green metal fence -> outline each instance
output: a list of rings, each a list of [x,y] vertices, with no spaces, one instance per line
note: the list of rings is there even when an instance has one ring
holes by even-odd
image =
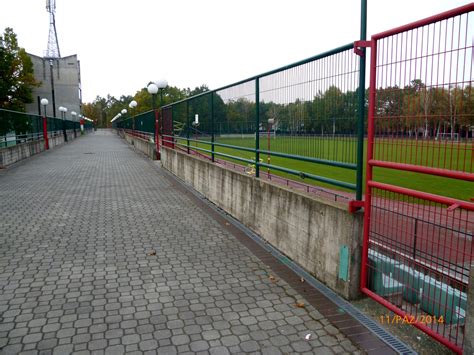
[[[362,185],[357,176],[362,170],[362,160],[358,156],[363,147],[364,111],[364,89],[360,90],[360,59],[355,53],[352,43],[293,64],[211,91],[165,106],[162,110],[163,145],[199,151],[213,161],[217,158],[235,161],[248,167],[249,171],[257,177],[263,174],[275,173],[299,179],[308,179],[320,183],[356,191],[360,200]]]
[[[84,127],[85,131],[90,131],[94,129],[94,125],[93,122],[87,121],[84,122]],[[70,122],[72,121],[67,121]]]
[[[135,131],[137,133],[142,133],[142,135],[153,136],[155,131],[155,118],[154,111],[147,111],[147,112],[136,115],[125,117],[120,118],[118,121],[113,123],[113,126],[120,129],[131,130]]]
[[[43,137],[43,119],[40,115],[29,114],[21,112],[0,109],[0,148],[14,145],[28,141],[42,139]],[[80,131],[80,125],[78,121],[64,120],[53,117],[47,117],[47,128],[49,137],[63,134],[63,130],[70,131]]]

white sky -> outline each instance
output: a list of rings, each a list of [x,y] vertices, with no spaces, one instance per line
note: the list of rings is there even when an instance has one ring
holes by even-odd
[[[171,85],[183,88],[206,84],[212,89],[279,67],[357,40],[359,36],[360,0],[354,0],[133,0],[57,0],[56,21],[61,56],[77,54],[81,64],[83,102],[90,102],[98,95],[132,95],[152,80],[166,78]],[[42,56],[46,50],[49,30],[49,16],[45,8],[46,0],[0,0],[0,32],[11,26],[18,36],[20,46],[31,53]],[[466,4],[468,0],[368,0],[368,35],[380,32]]]

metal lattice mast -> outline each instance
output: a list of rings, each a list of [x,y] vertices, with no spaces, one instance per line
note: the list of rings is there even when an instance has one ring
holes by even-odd
[[[61,58],[60,53],[55,22],[55,18],[56,0],[46,0],[46,9],[50,15],[50,23],[47,49],[45,57],[48,58]]]

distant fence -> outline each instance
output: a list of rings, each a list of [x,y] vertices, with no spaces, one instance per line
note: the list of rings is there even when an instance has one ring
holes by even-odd
[[[155,116],[153,111],[147,111],[149,112],[142,113],[138,115],[132,115],[121,119],[113,123],[113,127],[126,130],[129,133],[136,136],[139,136],[146,139],[154,139],[155,129]]]
[[[0,109],[0,148],[4,148],[26,142],[42,139],[43,137],[43,118],[42,116],[20,112]],[[47,117],[47,126],[48,136],[64,135],[64,131],[80,132],[80,122],[52,117]],[[93,128],[92,123],[86,121],[84,127],[87,131]]]
[[[352,43],[293,64],[214,90],[162,107],[162,128],[163,145],[180,147],[187,150],[197,150],[214,161],[216,156],[249,166],[257,178],[263,169],[295,178],[308,179],[354,191],[362,188],[356,181],[356,170],[361,169],[362,161],[358,159],[358,147],[363,145],[363,133],[358,135],[359,123],[363,119],[364,105],[359,102],[359,57],[355,54]]]

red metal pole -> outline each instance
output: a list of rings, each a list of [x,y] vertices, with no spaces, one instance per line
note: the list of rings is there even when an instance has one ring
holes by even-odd
[[[47,129],[47,119],[45,114],[43,117],[43,135],[45,147],[45,150],[48,150],[49,148],[49,143]]]
[[[377,41],[372,38],[371,45],[370,78],[369,105],[368,112],[368,123],[367,146],[367,161],[373,160],[374,128],[375,100],[376,94],[376,75]],[[364,226],[361,273],[360,282],[361,289],[367,288],[367,268],[369,241],[370,223],[371,201],[372,197],[371,188],[368,183],[368,182],[372,180],[372,166],[366,163],[366,188],[364,212]]]
[[[159,124],[158,111],[155,107],[155,113],[154,111],[155,117],[155,138],[156,148],[157,160],[160,160],[161,158],[160,146],[159,141]]]

